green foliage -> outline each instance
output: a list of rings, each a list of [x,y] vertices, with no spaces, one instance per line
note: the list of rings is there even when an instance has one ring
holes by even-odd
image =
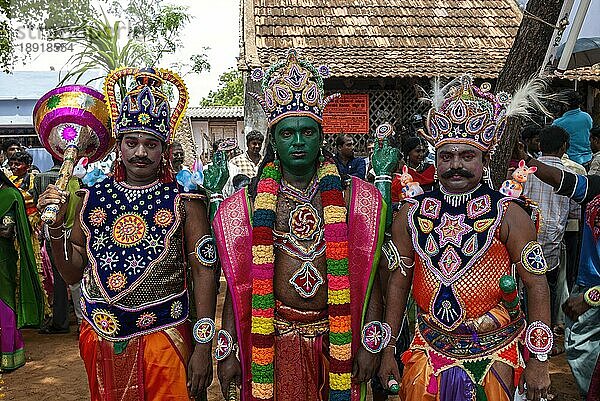
[[[9,0],[0,0],[0,69],[8,73],[13,67],[17,59],[14,52],[15,40],[17,36],[16,26],[21,25],[28,29],[40,29],[44,38],[53,39],[66,35],[72,27],[77,26],[90,17],[93,13],[88,0]],[[26,36],[28,32],[20,32]]]
[[[210,91],[207,97],[201,100],[201,106],[205,107],[210,106],[243,106],[244,98],[244,91],[242,75],[239,71],[232,69],[222,74],[219,78],[219,89],[216,91]]]
[[[75,29],[72,35],[66,41],[75,45],[79,50],[67,61],[67,65],[76,66],[61,78],[61,84],[74,77],[76,83],[88,71],[94,69],[101,69],[107,74],[111,71],[120,67],[144,65],[144,60],[148,57],[146,48],[138,42],[130,39],[122,47],[119,43],[120,22],[110,23],[107,17],[104,13],[101,18],[92,18]],[[91,80],[85,84],[104,77],[100,76]],[[120,88],[122,93],[124,88]]]
[[[125,8],[115,0],[109,11],[129,26],[129,36],[121,47],[120,33],[127,31],[120,21],[111,24],[103,12],[101,18],[93,17],[78,27],[70,37],[65,37],[64,40],[75,45],[80,51],[72,56],[66,64],[76,66],[62,79],[61,84],[74,77],[76,82],[90,69],[102,69],[107,73],[120,67],[131,67],[158,66],[164,54],[174,52],[180,42],[179,36],[191,17],[187,13],[187,7],[162,4],[162,0],[129,0]],[[193,55],[191,70],[198,73],[211,68],[205,55]],[[126,92],[125,83],[120,82],[120,92],[122,96]],[[167,86],[164,89],[170,98],[174,89]],[[191,63],[182,63],[183,68]],[[104,77],[98,77],[89,82]]]
[[[110,11],[117,16],[127,21],[130,27],[130,37],[139,42],[147,49],[147,54],[152,56],[145,59],[146,65],[157,65],[165,53],[174,53],[176,49],[181,43],[180,36],[182,31],[192,18],[188,13],[188,7],[166,4],[161,0],[129,0],[126,7],[122,6],[121,1],[114,0]],[[210,69],[210,65],[206,59],[206,54],[192,56],[189,62],[178,65],[179,69],[188,68],[193,72],[198,73]]]

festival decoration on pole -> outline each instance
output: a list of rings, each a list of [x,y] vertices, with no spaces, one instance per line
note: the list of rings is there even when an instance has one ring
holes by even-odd
[[[75,85],[69,85],[53,89],[40,98],[34,107],[33,116],[35,129],[44,148],[55,158],[63,162],[55,185],[64,192],[73,173],[73,169],[80,157],[87,157],[89,163],[102,159],[113,146],[114,141],[110,133],[110,118],[103,94],[87,86]],[[42,213],[42,220],[49,224],[54,224],[59,205],[48,205]]]

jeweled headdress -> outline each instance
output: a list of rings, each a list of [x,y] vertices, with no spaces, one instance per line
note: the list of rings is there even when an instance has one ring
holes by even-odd
[[[287,116],[308,116],[321,124],[324,107],[333,99],[340,95],[336,94],[325,97],[324,92],[323,78],[329,76],[329,69],[325,66],[315,67],[307,60],[299,58],[295,49],[289,49],[287,58],[279,61],[273,65],[265,72],[259,68],[252,71],[251,78],[256,81],[262,81],[262,94],[253,93],[249,94],[260,103],[267,116],[269,128]]]
[[[146,68],[142,69],[134,68],[123,68],[111,72],[106,79],[104,88],[111,113],[111,119],[115,136],[118,137],[129,132],[145,132],[155,136],[165,143],[170,143],[174,136],[176,129],[184,115],[188,102],[188,91],[183,81],[176,73],[163,69]],[[119,105],[115,93],[117,84],[121,78],[134,75],[136,87],[130,90]],[[169,82],[177,88],[178,96],[178,101],[175,108],[171,111],[167,97],[161,89],[165,81]]]
[[[440,87],[438,82],[434,83],[433,95],[430,100],[433,106],[429,111],[426,122],[427,132],[422,136],[436,148],[448,143],[462,143],[472,145],[485,152],[493,152],[505,129],[508,117],[513,116],[529,116],[531,106],[545,111],[540,99],[541,95],[545,88],[545,82],[540,79],[534,79],[525,84],[512,96],[506,92],[490,93],[491,85],[485,81],[480,87],[473,85],[473,78],[468,75],[463,75],[450,82],[445,87]]]

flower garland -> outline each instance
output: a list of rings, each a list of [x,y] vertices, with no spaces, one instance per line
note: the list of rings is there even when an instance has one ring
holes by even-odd
[[[348,262],[348,246],[347,211],[342,192],[341,180],[335,164],[327,162],[322,164],[317,173],[324,215],[328,285],[328,296],[330,335],[330,359],[329,371],[330,393],[329,400],[334,401],[350,400],[352,362],[351,357],[351,345],[352,339],[350,305],[350,288]],[[252,277],[252,322],[251,326],[252,358],[251,370],[252,376],[252,398],[256,400],[274,400],[274,315],[275,301],[273,291],[274,262],[273,231],[276,215],[277,197],[281,180],[281,172],[270,162],[264,168],[258,184],[253,217]]]

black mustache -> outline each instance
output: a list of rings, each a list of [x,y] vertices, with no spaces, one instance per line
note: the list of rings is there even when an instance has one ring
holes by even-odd
[[[134,157],[130,159],[127,161],[131,164],[138,164],[136,163],[144,164],[148,164],[148,165],[153,163],[150,159],[146,158],[142,158]]]
[[[474,174],[464,169],[460,168],[458,169],[450,169],[445,172],[441,174],[441,178],[448,179],[452,177],[453,176],[461,176],[467,178],[473,178]]]

